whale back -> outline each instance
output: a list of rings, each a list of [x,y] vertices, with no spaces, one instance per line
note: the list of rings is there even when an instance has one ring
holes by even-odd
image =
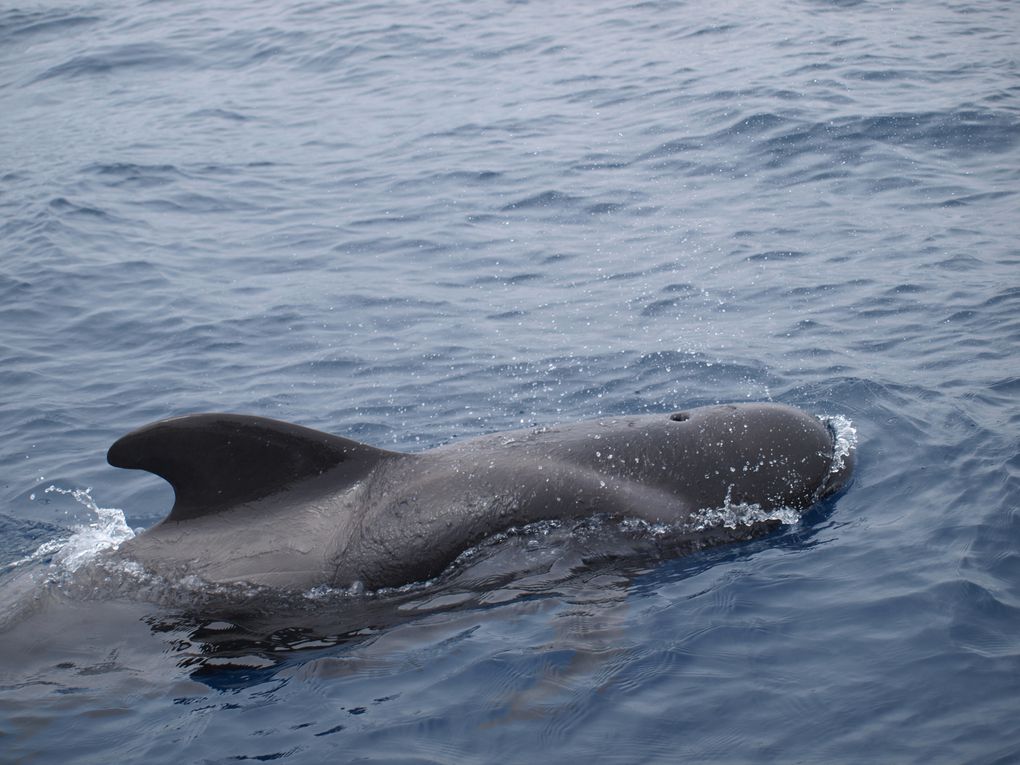
[[[334,489],[359,480],[382,460],[399,455],[348,439],[285,422],[255,416],[207,413],[173,418],[147,425],[124,436],[111,446],[107,455],[108,462],[115,467],[146,470],[164,478],[175,490],[175,503],[166,521],[183,521],[218,512],[305,485],[328,473],[330,489]]]

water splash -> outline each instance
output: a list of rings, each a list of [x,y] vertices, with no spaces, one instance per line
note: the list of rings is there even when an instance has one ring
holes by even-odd
[[[136,533],[127,525],[123,510],[99,507],[91,495],[91,488],[79,489],[65,489],[52,485],[44,489],[46,494],[54,493],[69,496],[92,513],[96,520],[74,527],[69,536],[48,541],[40,546],[31,554],[6,566],[9,571],[31,563],[48,561],[53,570],[74,573],[106,551],[116,549],[123,542],[134,537]]]
[[[856,428],[852,424],[851,420],[841,415],[819,415],[818,417],[830,430],[833,436],[834,444],[832,463],[830,467],[830,474],[838,473],[843,469],[846,458],[856,449],[858,441]]]
[[[722,507],[702,509],[692,514],[684,525],[689,532],[699,532],[714,528],[736,529],[743,527],[749,528],[762,523],[777,521],[785,525],[793,525],[800,521],[802,512],[794,508],[783,506],[767,510],[763,509],[759,503],[733,502],[731,497],[732,487],[729,488]]]
[[[708,508],[697,511],[684,525],[685,531],[698,532],[713,528],[737,529],[743,527],[749,528],[758,524],[777,521],[784,525],[793,525],[801,520],[802,510],[784,506],[765,511],[758,503],[733,503],[731,494],[732,486],[728,491],[723,505],[718,508]],[[821,415],[817,417],[831,430],[833,438],[833,451],[829,471],[829,475],[838,473],[843,469],[847,458],[857,446],[857,432],[850,419],[840,415]]]

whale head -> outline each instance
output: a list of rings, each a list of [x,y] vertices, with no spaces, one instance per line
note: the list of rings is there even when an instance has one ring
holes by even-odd
[[[710,405],[668,415],[669,425],[676,430],[674,454],[677,481],[684,483],[695,502],[702,507],[719,506],[723,501],[755,503],[767,508],[784,507],[803,509],[842,490],[850,481],[854,467],[854,444],[831,423],[790,406],[770,403]]]

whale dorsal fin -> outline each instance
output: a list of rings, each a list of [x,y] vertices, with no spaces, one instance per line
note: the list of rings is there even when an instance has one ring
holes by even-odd
[[[217,512],[280,492],[328,472],[335,478],[334,488],[357,481],[381,460],[398,454],[301,426],[261,417],[232,414],[195,414],[156,422],[125,435],[111,446],[107,455],[108,462],[115,467],[147,470],[167,480],[175,491],[175,503],[166,521],[181,521]]]

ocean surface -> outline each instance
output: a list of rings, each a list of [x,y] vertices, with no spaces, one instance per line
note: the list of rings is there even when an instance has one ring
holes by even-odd
[[[23,763],[581,763],[1018,763],[1020,758],[1020,5],[1012,0],[523,3],[494,1],[365,3],[27,0],[0,7],[0,760]],[[97,568],[102,549],[163,518],[174,497],[159,478],[108,467],[104,452],[118,436],[156,419],[198,411],[243,412],[284,419],[395,450],[418,451],[488,432],[734,401],[773,400],[852,422],[858,438],[857,474],[847,491],[765,537],[687,556],[620,554],[598,528],[525,530],[495,539],[435,581],[392,592],[258,593],[236,612],[210,589]]]

